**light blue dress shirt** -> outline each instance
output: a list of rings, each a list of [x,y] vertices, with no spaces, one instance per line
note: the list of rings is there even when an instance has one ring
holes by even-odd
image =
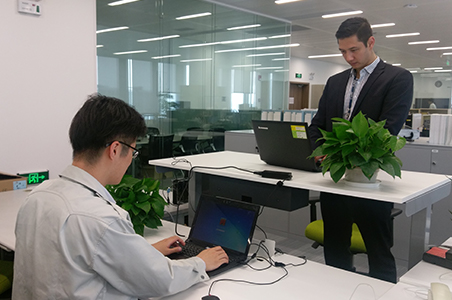
[[[355,69],[351,69],[351,70],[345,93],[344,100],[343,118],[349,120],[354,108],[360,93],[363,87],[374,70],[380,61],[378,56],[372,63],[365,67],[361,70],[359,78],[357,78]]]
[[[210,279],[205,271],[205,262],[197,257],[184,260],[173,261],[163,255],[139,235],[135,234],[128,213],[116,204],[106,189],[90,174],[74,166],[68,166],[59,179],[48,180],[33,190],[21,208],[17,217],[16,230],[15,269],[13,291],[13,299],[23,300],[58,299],[103,299],[107,300],[147,298],[176,293],[185,289],[198,282]]]

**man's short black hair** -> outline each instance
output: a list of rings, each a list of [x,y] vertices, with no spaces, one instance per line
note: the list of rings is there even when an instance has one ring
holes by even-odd
[[[76,114],[73,119],[69,131],[69,135],[73,150],[73,157],[81,155],[90,162],[95,162],[101,153],[100,150],[105,148],[108,143],[115,141],[122,141],[126,143],[132,143],[140,136],[144,136],[146,132],[146,126],[143,117],[133,108],[123,101],[119,99],[98,94],[92,94]]]
[[[340,26],[337,31],[335,35],[337,40],[347,38],[356,35],[358,40],[364,44],[367,48],[367,43],[370,37],[373,36],[372,30],[369,22],[365,18],[357,17],[353,17],[355,18],[350,18],[344,21]]]

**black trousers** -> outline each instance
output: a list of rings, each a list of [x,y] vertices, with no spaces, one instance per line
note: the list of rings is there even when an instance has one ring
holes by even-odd
[[[353,270],[353,256],[350,250],[350,241],[353,223],[357,224],[361,233],[366,246],[369,265],[369,276],[391,282],[396,283],[396,267],[395,260],[390,250],[393,245],[393,239],[391,211],[393,207],[392,203],[352,197],[327,193],[321,193],[320,198],[322,217],[324,224],[324,253],[326,264],[332,266],[347,270]]]

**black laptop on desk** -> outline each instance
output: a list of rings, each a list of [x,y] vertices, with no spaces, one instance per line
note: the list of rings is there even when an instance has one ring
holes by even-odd
[[[209,276],[214,276],[241,264],[247,260],[250,245],[253,235],[259,213],[260,206],[244,202],[202,194],[200,198],[188,238],[182,252],[173,254],[168,257],[175,259],[187,258],[195,256],[204,249],[216,246],[221,246],[229,256],[229,263],[221,266],[215,270],[207,272]]]
[[[268,164],[278,166],[314,172],[320,172],[321,168],[316,164],[313,158],[308,159],[312,152],[312,148],[309,136],[308,128],[308,124],[303,122],[270,121],[262,120],[252,120],[253,124],[253,128],[259,152],[260,158]]]

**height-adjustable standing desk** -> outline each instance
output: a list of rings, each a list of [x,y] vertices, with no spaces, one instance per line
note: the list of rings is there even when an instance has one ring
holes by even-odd
[[[326,192],[400,204],[404,206],[405,214],[412,219],[409,235],[410,239],[408,266],[410,268],[420,261],[423,253],[427,248],[429,240],[430,217],[432,204],[448,196],[451,191],[451,180],[444,175],[402,171],[402,179],[398,178],[394,179],[383,171],[379,173],[378,178],[381,182],[378,187],[369,188],[365,187],[350,186],[342,180],[337,183],[333,182],[329,174],[315,173],[273,166],[267,164],[260,160],[259,155],[239,152],[224,151],[212,153],[173,158],[152,160],[148,163],[164,169],[178,169],[187,171],[194,167],[189,184],[189,192],[190,216],[193,216],[195,208],[201,193],[206,193],[238,199],[290,211],[308,205],[309,191]],[[292,180],[283,182],[282,186],[277,184],[278,180],[262,177],[244,170],[254,171],[271,170],[291,172],[293,176]],[[243,170],[239,170],[234,168],[214,169],[232,165]]]

